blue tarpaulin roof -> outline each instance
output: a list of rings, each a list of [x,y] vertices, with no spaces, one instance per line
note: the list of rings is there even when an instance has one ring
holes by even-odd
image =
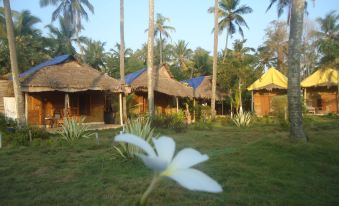
[[[19,77],[22,78],[32,74],[41,69],[48,66],[60,64],[66,62],[68,60],[73,58],[73,56],[71,55],[61,55],[49,60],[39,64],[35,66],[20,74]]]
[[[145,69],[147,68],[142,68],[144,69],[141,69],[132,73],[129,74],[125,76],[125,82],[128,84],[130,84],[138,77],[147,70]]]
[[[186,80],[182,81],[189,84],[193,89],[197,89],[200,85],[204,79],[205,77],[206,76],[202,76],[194,78],[193,78]]]

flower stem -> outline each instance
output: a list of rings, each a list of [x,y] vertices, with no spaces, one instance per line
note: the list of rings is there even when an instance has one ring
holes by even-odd
[[[159,178],[158,174],[155,173],[153,178],[149,186],[145,192],[143,194],[140,200],[138,205],[141,206],[145,206],[149,195],[152,191],[154,188],[156,183],[158,182]]]

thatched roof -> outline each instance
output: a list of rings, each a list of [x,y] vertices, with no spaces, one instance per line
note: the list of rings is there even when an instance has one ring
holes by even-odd
[[[155,69],[154,74],[154,91],[160,92],[168,95],[182,97],[193,97],[193,89],[174,79],[171,74],[168,70],[167,66],[163,66],[159,69]],[[142,69],[127,75],[125,79],[127,84],[131,85],[132,89],[132,91],[142,91],[146,92],[147,90],[147,73],[146,69]]]
[[[186,80],[184,80],[184,82],[190,85],[194,89],[193,93],[195,98],[207,99],[211,99],[212,93],[212,76],[201,76],[199,77],[193,78]],[[227,93],[221,92],[221,90],[217,88],[216,93],[216,99],[219,100],[223,100]]]
[[[49,60],[50,64],[43,63],[32,68],[20,75],[23,78],[21,83],[22,87],[22,91],[27,92],[59,91],[66,92],[76,92],[90,90],[96,90],[118,92],[122,91],[119,81],[87,65],[81,64],[75,59],[71,56],[68,58],[62,58],[62,61],[54,64]]]

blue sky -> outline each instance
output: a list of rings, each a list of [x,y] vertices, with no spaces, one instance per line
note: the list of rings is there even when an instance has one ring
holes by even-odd
[[[213,27],[213,15],[207,13],[207,9],[213,5],[214,0],[155,0],[155,13],[160,13],[164,16],[169,17],[171,21],[168,24],[176,28],[176,32],[172,33],[172,42],[182,39],[187,41],[192,49],[200,46],[212,52],[213,44],[213,35],[211,31]],[[101,41],[106,42],[106,49],[112,48],[119,39],[119,0],[89,0],[95,6],[95,15],[89,15],[89,21],[84,23],[85,30],[82,31],[82,35]],[[144,32],[148,25],[148,0],[125,0],[125,40],[126,46],[134,50],[141,47],[142,44],[146,42],[148,34]],[[270,0],[242,0],[240,4],[245,4],[249,6],[254,10],[252,14],[245,15],[245,18],[250,28],[249,30],[244,29],[245,38],[247,39],[247,45],[256,48],[263,42],[264,34],[264,30],[271,21],[277,19],[276,10],[276,6],[266,13],[266,9]],[[51,23],[51,15],[55,7],[51,7],[40,8],[39,4],[39,0],[11,0],[12,9],[20,11],[26,9],[31,11],[33,15],[37,16],[43,21],[37,26],[44,30],[44,26]],[[322,17],[331,10],[339,8],[339,0],[317,0],[314,7],[311,2],[308,9],[309,13],[308,19],[314,19],[320,16]],[[225,40],[225,33],[219,37],[219,50],[224,48]],[[236,34],[231,41],[240,37]],[[280,18],[285,20],[286,16],[284,15]],[[57,21],[53,24],[57,25]]]

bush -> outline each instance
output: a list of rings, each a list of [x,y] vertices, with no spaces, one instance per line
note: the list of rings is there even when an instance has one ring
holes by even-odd
[[[287,118],[287,107],[288,103],[287,100],[287,96],[285,95],[281,95],[277,96],[274,96],[272,99],[272,114],[277,117],[277,118],[279,122],[282,126],[287,126],[288,123]]]
[[[151,127],[151,121],[146,117],[141,117],[134,119],[127,122],[124,132],[138,136],[142,138],[147,142],[149,142],[153,136],[154,134],[154,128]],[[136,154],[140,153],[140,148],[135,146],[124,143],[119,143],[119,145],[118,146],[114,146],[116,152],[122,157],[126,159],[129,158],[133,158],[137,155]]]
[[[211,130],[212,128],[212,122],[209,120],[200,120],[192,124],[192,128],[196,130]]]
[[[87,130],[88,128],[83,123],[85,119],[83,116],[80,120],[77,120],[73,118],[64,118],[64,123],[62,126],[62,130],[58,133],[60,134],[62,139],[69,143],[73,143],[78,140],[82,138],[87,138],[93,134],[89,134]]]
[[[24,126],[26,127],[18,128],[14,128],[6,133],[4,133],[4,144],[11,144],[17,146],[27,146],[32,142],[30,141],[39,140],[45,140],[49,138],[50,134],[44,129],[36,127]]]
[[[152,120],[152,126],[158,128],[164,128],[171,129],[177,132],[181,132],[185,130],[187,126],[186,125],[185,120],[185,116],[183,111],[179,111],[178,113],[172,114],[159,115],[155,115]]]

